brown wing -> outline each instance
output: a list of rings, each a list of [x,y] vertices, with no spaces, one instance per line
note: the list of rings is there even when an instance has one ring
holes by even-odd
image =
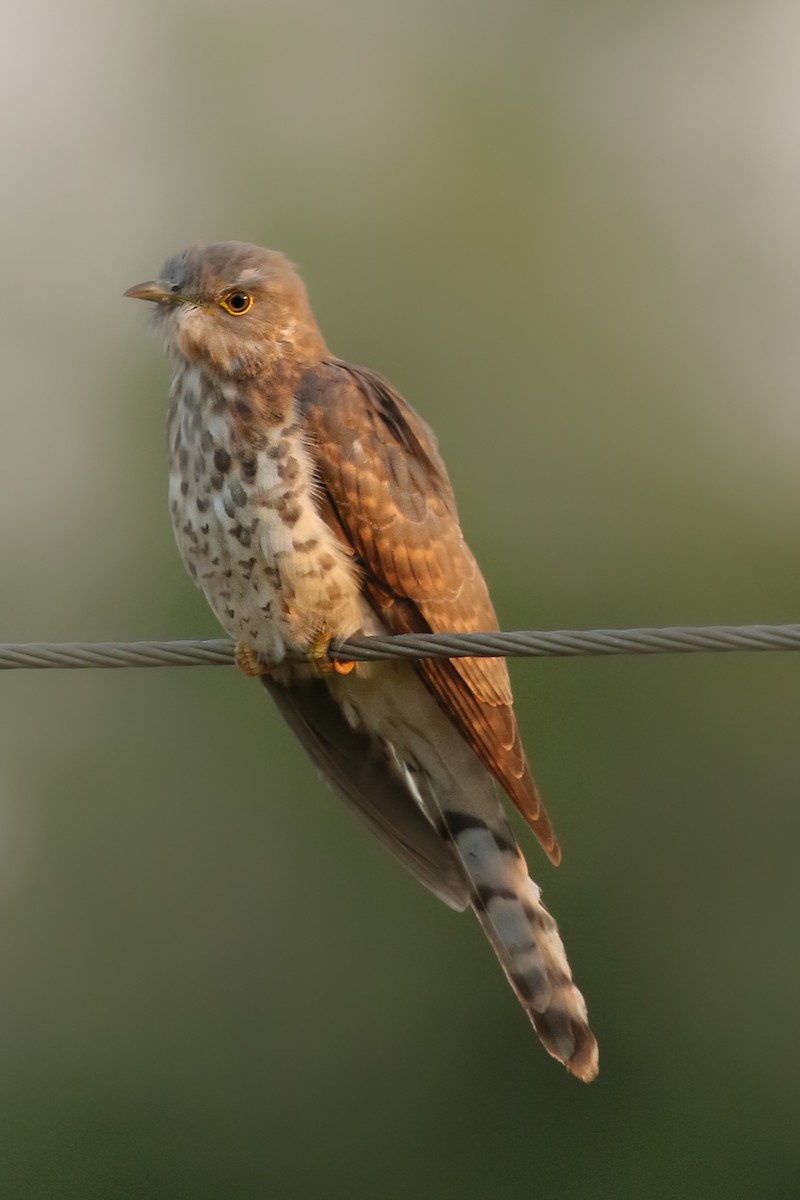
[[[462,535],[451,486],[431,431],[389,384],[376,373],[336,360],[327,360],[306,375],[299,400],[318,453],[322,508],[326,519],[361,562],[367,597],[392,633],[485,631],[499,628],[484,578]],[[504,659],[420,660],[414,665],[435,698],[516,804],[555,863],[560,860],[560,850],[548,816],[531,777],[512,706],[510,683]]]

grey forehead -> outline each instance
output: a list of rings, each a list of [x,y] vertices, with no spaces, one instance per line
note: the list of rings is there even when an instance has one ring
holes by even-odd
[[[196,244],[167,259],[162,269],[161,280],[178,291],[188,289],[213,290],[230,285],[254,283],[265,280],[271,275],[291,270],[291,266],[282,254],[252,244],[239,242],[225,242],[212,244]]]

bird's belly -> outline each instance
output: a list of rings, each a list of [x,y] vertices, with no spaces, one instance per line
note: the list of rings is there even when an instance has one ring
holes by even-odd
[[[312,465],[301,437],[280,431],[266,448],[254,454],[215,442],[214,451],[187,455],[170,475],[170,502],[176,538],[186,566],[230,637],[250,643],[267,662],[278,663],[289,650],[304,651],[319,634],[343,639],[357,632],[363,624],[363,604],[355,564],[319,514],[314,497]]]

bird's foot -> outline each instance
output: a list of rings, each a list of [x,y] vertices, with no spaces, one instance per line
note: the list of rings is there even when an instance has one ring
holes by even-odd
[[[315,635],[310,644],[307,653],[308,661],[318,675],[323,676],[332,672],[343,675],[349,674],[356,666],[355,661],[343,662],[329,659],[329,650],[333,639],[329,631],[324,627],[319,633]]]
[[[259,658],[257,651],[249,642],[240,640],[236,643],[234,659],[235,664],[247,677],[257,677],[272,674],[272,667]]]

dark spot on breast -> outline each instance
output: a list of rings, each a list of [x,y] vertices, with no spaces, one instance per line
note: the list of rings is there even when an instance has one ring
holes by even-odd
[[[239,507],[245,505],[247,498],[246,493],[241,483],[237,481],[231,485],[230,492],[233,503]]]
[[[217,471],[223,475],[230,469],[231,461],[230,455],[223,448],[218,448],[214,453],[214,465]]]
[[[228,495],[223,495],[223,505],[226,515],[232,519],[235,515],[235,506],[232,498]]]
[[[199,497],[196,502],[197,509],[199,513],[203,513],[207,511],[210,505],[210,501],[206,498]]]
[[[210,476],[210,484],[213,489],[220,490],[223,485],[223,476],[215,472]]]
[[[313,537],[303,541],[293,539],[292,545],[295,551],[302,553],[307,553],[315,549],[319,544],[319,538]]]
[[[180,489],[181,495],[185,497],[187,495],[189,488],[189,483],[187,479],[183,479],[180,485]]]
[[[275,510],[281,519],[287,526],[292,527],[297,523],[301,516],[301,511],[300,506],[293,502],[292,494],[288,493],[281,497],[275,504]]]
[[[290,485],[294,484],[298,479],[300,472],[300,465],[297,459],[292,456],[285,461],[279,464],[277,470],[279,477],[285,482]]]
[[[181,471],[186,471],[188,464],[188,452],[185,447],[181,446],[178,455],[178,461]]]
[[[254,458],[247,458],[242,460],[241,468],[244,479],[249,482],[254,481],[257,473],[257,460]]]
[[[336,566],[336,560],[333,555],[326,553],[320,557],[318,565],[323,574],[330,572]]]
[[[198,402],[198,397],[194,388],[190,387],[181,387],[179,393],[181,402],[190,413],[197,408]],[[181,384],[185,380],[181,378]]]
[[[252,410],[248,402],[241,399],[237,399],[234,404],[235,409],[238,417],[244,421],[247,421],[252,415]]]
[[[214,439],[207,429],[202,431],[201,440],[201,447],[204,452],[208,453],[214,448]]]
[[[249,548],[251,543],[251,537],[250,533],[247,529],[243,528],[241,524],[235,524],[229,531],[240,543],[244,547]]]

